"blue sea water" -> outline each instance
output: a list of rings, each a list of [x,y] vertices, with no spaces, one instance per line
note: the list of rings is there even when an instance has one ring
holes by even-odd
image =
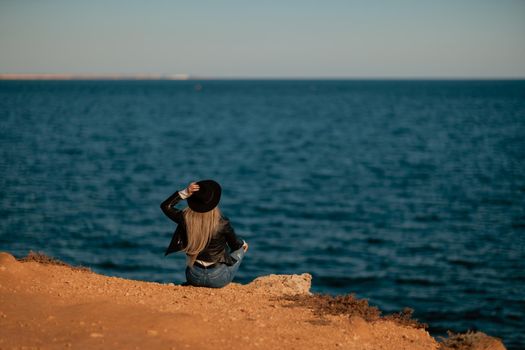
[[[72,264],[80,264],[104,274],[151,281],[183,283],[184,255],[162,256],[175,226],[159,210],[160,201],[193,180],[212,178],[223,184],[222,211],[231,219],[237,233],[251,244],[236,281],[246,283],[258,276],[273,273],[312,273],[314,291],[334,294],[355,293],[390,313],[408,306],[415,309],[415,317],[430,324],[431,334],[477,329],[502,338],[510,350],[524,347],[525,285],[525,81],[282,81],[0,81],[0,250],[22,257],[30,250],[43,252]]]

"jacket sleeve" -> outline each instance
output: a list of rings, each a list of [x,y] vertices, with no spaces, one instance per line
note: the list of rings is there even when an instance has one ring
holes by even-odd
[[[183,223],[183,214],[182,210],[175,208],[175,205],[182,200],[180,195],[177,191],[174,193],[161,203],[160,207],[164,214],[170,218],[170,219],[179,224]]]
[[[244,242],[243,240],[239,239],[229,221],[229,220],[226,219],[226,223],[224,229],[224,233],[226,240],[227,243],[231,250],[232,251],[238,250],[239,249],[243,246]]]

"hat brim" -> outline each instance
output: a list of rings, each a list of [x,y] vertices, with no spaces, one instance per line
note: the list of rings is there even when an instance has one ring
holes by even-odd
[[[196,212],[202,213],[210,211],[215,208],[218,204],[220,200],[222,190],[219,184],[213,180],[204,180],[197,182],[200,188],[198,192],[202,191],[208,195],[206,199],[202,200],[200,196],[196,195],[197,192],[191,196],[187,198],[187,203],[190,209]]]

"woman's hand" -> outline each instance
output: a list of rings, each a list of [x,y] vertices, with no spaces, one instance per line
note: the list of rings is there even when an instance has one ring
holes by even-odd
[[[199,186],[196,182],[191,182],[186,189],[186,191],[188,195],[188,197],[192,195],[194,192],[199,191],[200,187]]]

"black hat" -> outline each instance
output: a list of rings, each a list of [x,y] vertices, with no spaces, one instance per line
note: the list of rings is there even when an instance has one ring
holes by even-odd
[[[203,180],[196,183],[199,185],[199,190],[193,193],[191,196],[187,198],[187,203],[190,209],[196,212],[202,213],[210,211],[216,207],[220,200],[221,194],[221,186],[216,182],[212,180]]]

